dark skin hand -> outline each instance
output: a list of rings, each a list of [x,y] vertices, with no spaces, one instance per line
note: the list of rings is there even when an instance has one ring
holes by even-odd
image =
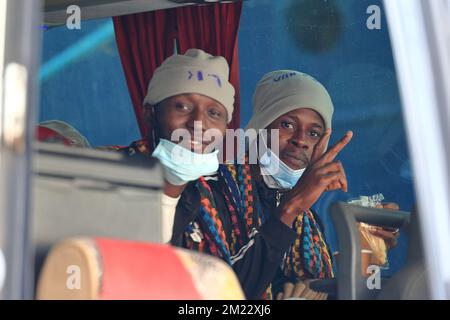
[[[342,165],[340,161],[333,161],[339,153],[352,139],[353,133],[350,131],[339,141],[325,153],[324,152],[332,130],[328,128],[314,147],[308,167],[294,188],[287,194],[278,208],[278,213],[281,221],[290,227],[298,214],[310,208],[316,202],[323,192],[341,189],[346,193],[348,190],[347,179]]]
[[[227,125],[228,116],[225,107],[220,103],[206,96],[199,94],[181,94],[166,99],[159,103],[158,106],[144,106],[144,116],[147,121],[151,123],[156,132],[156,142],[161,138],[171,140],[172,133],[177,129],[185,129],[189,132],[193,140],[197,141],[201,147],[199,151],[192,143],[191,150],[195,152],[203,152],[211,141],[207,141],[203,133],[209,129],[218,129],[224,136]],[[162,192],[170,197],[177,198],[184,191],[186,184],[180,186],[171,184],[166,181]],[[202,137],[194,137],[194,121],[200,121],[202,126]],[[172,142],[178,143],[177,140]]]

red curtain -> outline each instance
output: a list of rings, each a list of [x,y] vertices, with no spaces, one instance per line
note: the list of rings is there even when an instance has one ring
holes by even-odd
[[[130,15],[113,18],[117,44],[136,117],[143,137],[150,138],[148,134],[151,129],[144,121],[142,115],[142,102],[146,94],[148,84],[156,68],[169,56],[174,53],[174,40],[177,39],[178,53],[183,53],[190,48],[197,48],[202,49],[211,54],[225,56],[230,66],[230,81],[236,89],[234,114],[229,128],[236,128],[240,127],[239,110],[239,79],[238,46],[237,36],[242,5],[241,1],[233,3],[198,6],[190,6]]]
[[[182,53],[191,48],[196,48],[201,49],[213,55],[219,55],[226,58],[230,67],[230,81],[236,90],[233,118],[228,128],[240,128],[240,122],[239,66],[238,55],[238,30],[242,6],[242,2],[234,2],[236,3],[220,4],[220,3],[204,6],[194,6],[180,7],[176,9],[179,52]]]
[[[152,77],[154,70],[168,57],[174,53],[174,40],[176,35],[175,24],[175,12],[168,10],[122,16],[113,18],[116,40],[124,72],[133,106],[142,137],[151,139],[149,124],[145,123],[142,113],[142,103],[147,92],[148,83]]]

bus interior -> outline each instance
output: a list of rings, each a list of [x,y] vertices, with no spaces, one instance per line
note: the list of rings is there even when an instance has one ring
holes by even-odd
[[[0,245],[6,258],[7,274],[0,297],[4,299],[67,298],[99,298],[98,294],[49,293],[55,266],[45,266],[46,259],[69,259],[71,255],[89,265],[92,241],[98,241],[98,249],[120,261],[120,252],[111,253],[112,241],[125,240],[125,245],[116,245],[116,251],[139,250],[126,242],[162,243],[160,198],[163,182],[162,169],[156,159],[140,157],[130,159],[110,150],[117,146],[125,146],[148,135],[139,112],[139,102],[153,71],[164,57],[195,48],[222,55],[228,60],[236,91],[235,113],[230,128],[244,128],[252,114],[252,98],[257,81],[267,72],[280,69],[300,71],[312,75],[326,87],[332,98],[335,111],[330,145],[351,129],[355,136],[339,157],[346,169],[349,191],[324,192],[314,207],[324,225],[325,235],[333,252],[340,252],[334,279],[314,282],[313,288],[337,300],[380,299],[450,299],[449,259],[442,251],[450,233],[448,190],[449,148],[446,121],[450,120],[449,76],[432,70],[449,67],[450,39],[449,22],[434,29],[428,29],[429,42],[405,41],[407,18],[399,19],[403,1],[361,0],[245,0],[241,1],[165,0],[75,0],[16,1],[7,0],[8,17],[5,36],[4,93],[1,169]],[[94,292],[101,285],[107,286],[103,298],[150,299],[244,298],[232,275],[222,266],[196,256],[186,265],[196,265],[196,281],[206,282],[191,289],[176,277],[169,282],[163,274],[160,279],[152,279],[136,266],[104,274],[100,285],[94,271],[89,289]],[[361,250],[357,222],[400,229],[400,235],[395,246],[388,251],[387,264],[381,267],[381,288],[369,288],[367,278],[361,275]],[[27,68],[26,96],[15,95],[12,104],[27,106],[11,123],[21,134],[8,134],[7,84],[22,79],[20,66],[7,65],[15,53]],[[410,12],[421,17],[422,24],[416,22],[417,39],[428,39],[423,27],[432,28],[429,22],[440,12],[446,12],[441,21],[450,16],[450,1],[410,1]],[[429,108],[413,95],[419,94],[408,80],[421,72],[432,77],[436,86],[426,88],[435,98],[429,109],[436,116],[428,122],[415,108]],[[45,123],[55,120],[70,124],[87,143],[83,148],[66,145],[53,136],[46,136]],[[382,194],[385,200],[399,204],[399,211],[363,207],[349,203],[352,199]],[[405,57],[420,43],[429,53],[428,66],[407,74],[416,56]],[[421,130],[441,151],[439,164],[420,157],[421,151],[433,155],[431,147],[413,135],[422,120]],[[168,252],[150,246],[148,258],[142,258],[142,264],[164,269]],[[125,274],[132,286],[117,296],[112,287],[124,285],[113,278]],[[165,295],[143,295],[142,290],[155,291],[162,283],[169,286]],[[203,289],[218,280],[222,292]],[[62,243],[64,254],[49,250]],[[213,276],[219,270],[224,270],[222,281]],[[27,23],[19,24],[25,17],[34,17]],[[447,36],[447,46],[437,44]]]

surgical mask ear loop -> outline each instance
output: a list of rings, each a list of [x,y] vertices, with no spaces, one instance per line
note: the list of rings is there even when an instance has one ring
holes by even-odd
[[[258,163],[260,164],[261,159],[265,154],[269,152],[269,148],[268,144],[266,140],[267,134],[267,129],[263,129],[265,130],[262,132],[260,131],[258,134],[257,144],[258,150]],[[261,148],[262,145],[265,148]]]
[[[152,152],[155,150],[159,142],[159,135],[157,135],[158,126],[156,120],[156,107],[152,105],[151,106],[147,106],[147,108],[151,108],[152,112],[151,113],[152,117],[150,122],[150,126],[152,143]],[[146,107],[145,105],[144,108]]]
[[[262,176],[267,176],[267,175],[275,177],[277,172],[272,171],[274,170],[269,169],[275,165],[278,169],[275,171],[278,171],[279,167],[279,159],[272,151],[269,147],[267,141],[267,131],[259,132],[258,134],[258,138],[261,140],[258,140],[258,161],[261,171]]]
[[[160,142],[160,138],[161,139],[159,134],[158,133],[157,127],[154,127],[152,131],[154,148],[153,150],[157,147]]]

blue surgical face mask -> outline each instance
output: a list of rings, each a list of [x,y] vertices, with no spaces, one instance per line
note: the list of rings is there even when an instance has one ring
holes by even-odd
[[[260,141],[267,151],[260,157],[259,162],[262,176],[264,181],[269,188],[278,189],[292,189],[300,179],[306,168],[295,170],[291,168],[282,161],[277,155],[277,154],[267,147],[266,139],[264,135],[260,135]]]
[[[266,184],[269,188],[282,189],[292,189],[300,179],[306,168],[295,170],[286,165],[272,150],[268,149],[267,150],[260,159],[260,165],[262,177]]]
[[[151,156],[158,158],[163,166],[166,180],[173,185],[182,185],[188,183],[186,182],[197,180],[199,177],[215,173],[218,169],[219,163],[217,155],[219,151],[217,150],[212,153],[208,153],[202,154],[193,152],[177,144],[165,139],[161,139]]]

